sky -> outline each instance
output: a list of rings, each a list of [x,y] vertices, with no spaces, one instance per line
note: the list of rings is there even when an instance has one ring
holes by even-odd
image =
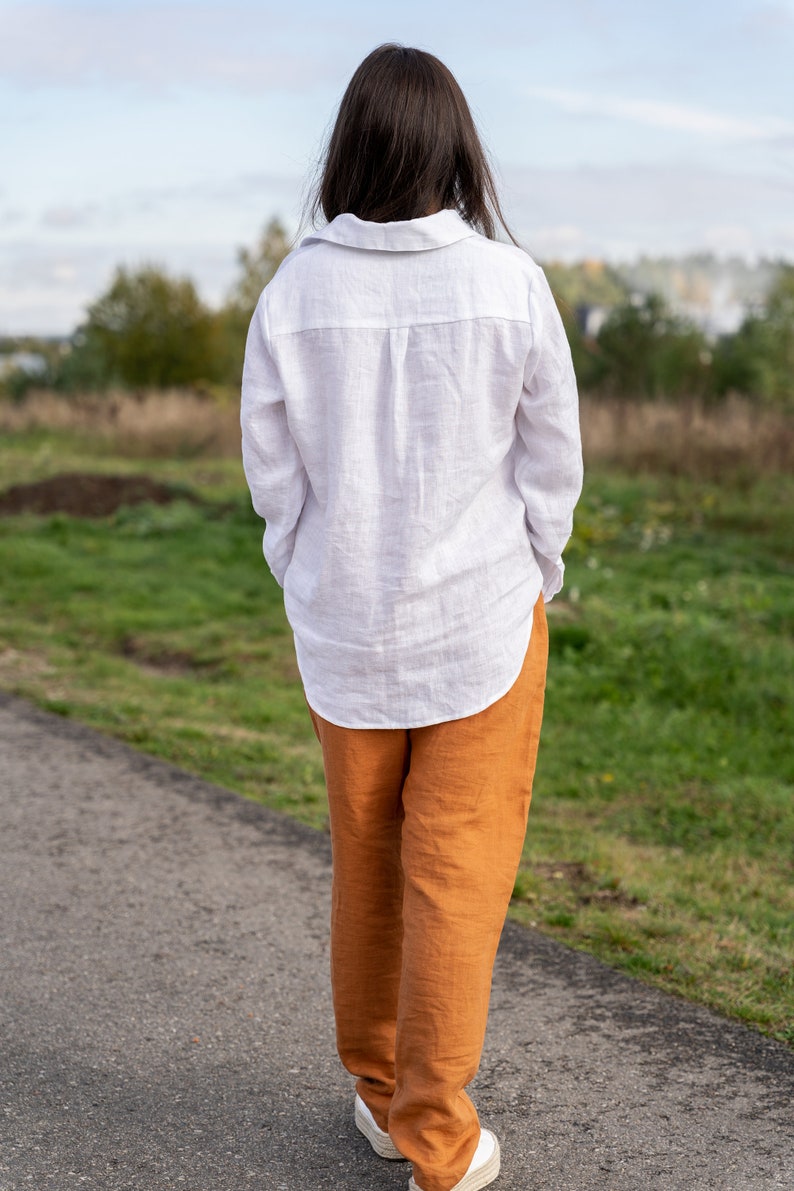
[[[396,41],[430,50],[445,61],[459,80],[496,166],[506,215],[521,242],[538,259],[630,261],[638,256],[695,252],[794,259],[794,1],[712,0],[603,0],[455,0],[349,0],[270,3],[245,0],[82,0],[0,2],[0,324],[0,334],[69,334],[110,281],[115,267],[157,263],[174,275],[192,277],[207,303],[221,303],[235,277],[237,248],[252,245],[273,215],[298,232],[305,197],[342,92],[359,61],[378,43]]]

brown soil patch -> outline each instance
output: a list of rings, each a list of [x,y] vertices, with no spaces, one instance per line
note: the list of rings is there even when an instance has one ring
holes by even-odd
[[[182,498],[199,504],[199,497],[143,476],[121,476],[72,473],[59,475],[35,483],[14,485],[0,495],[0,516],[27,513],[46,515],[61,512],[72,516],[91,518],[111,515],[121,507],[147,502],[165,504]]]
[[[594,876],[584,864],[576,862],[561,862],[557,864],[537,865],[534,871],[540,876],[547,880],[563,882],[570,886],[578,902],[583,905],[602,904],[633,906],[640,904],[637,898],[628,894],[616,884],[603,887],[598,887]]]
[[[576,888],[593,882],[594,878],[585,865],[579,862],[560,862],[556,863],[539,864],[534,866],[534,870],[538,875],[547,880],[565,881]]]
[[[136,663],[141,669],[154,673],[180,676],[187,674],[198,667],[192,654],[186,650],[164,649],[128,635],[120,642],[120,651],[122,655]]]

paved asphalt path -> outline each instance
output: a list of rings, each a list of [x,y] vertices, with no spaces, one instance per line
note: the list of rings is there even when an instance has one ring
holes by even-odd
[[[328,838],[74,724],[0,695],[0,1088],[0,1191],[70,1191],[74,1188],[209,1191],[376,1191],[407,1187],[407,1166],[377,1159],[352,1125],[352,1086],[335,1057],[327,976],[329,859]],[[782,1046],[676,999],[657,993],[539,935],[509,925],[497,961],[486,1055],[473,1089],[483,1120],[500,1134],[504,1156],[499,1191],[639,1191],[712,1188],[727,1191],[794,1189],[794,1057]]]

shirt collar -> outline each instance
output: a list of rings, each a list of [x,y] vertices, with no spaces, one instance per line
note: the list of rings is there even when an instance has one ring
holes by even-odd
[[[473,228],[463,220],[456,210],[445,209],[430,215],[409,220],[380,223],[362,220],[350,213],[342,213],[321,230],[313,233],[304,239],[303,244],[321,240],[357,248],[384,251],[419,251],[433,249],[451,244],[464,238],[477,234]]]

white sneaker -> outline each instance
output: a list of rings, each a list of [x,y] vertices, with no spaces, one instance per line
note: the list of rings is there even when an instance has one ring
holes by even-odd
[[[355,1099],[355,1125],[367,1139],[375,1152],[382,1158],[393,1160],[404,1160],[403,1155],[397,1150],[388,1133],[380,1129],[370,1111],[358,1093]]]
[[[500,1151],[498,1141],[495,1135],[489,1131],[483,1129],[473,1158],[465,1175],[454,1187],[451,1191],[480,1191],[496,1180],[500,1170]],[[409,1191],[422,1191],[412,1177],[409,1182]]]

